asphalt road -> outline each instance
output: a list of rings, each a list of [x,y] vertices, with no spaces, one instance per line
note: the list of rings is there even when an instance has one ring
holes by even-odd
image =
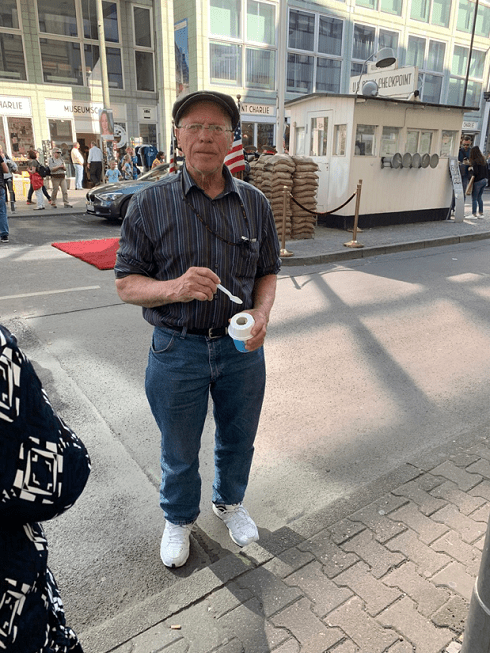
[[[273,531],[354,492],[397,467],[409,457],[474,429],[487,429],[490,410],[486,396],[490,373],[490,243],[478,242],[309,268],[284,268],[270,325],[267,345],[268,387],[246,504],[262,532]],[[52,241],[117,236],[119,227],[85,215],[11,219],[12,244],[0,249],[1,272],[0,311],[1,321],[17,333],[22,346],[35,363],[52,401],[89,447],[94,468],[86,491],[72,510],[47,525],[51,565],[59,581],[71,625],[81,632],[225,555],[239,551],[210,509],[212,473],[212,419],[207,420],[202,449],[203,502],[188,565],[179,570],[166,570],[159,561],[159,542],[164,522],[158,506],[159,437],[144,396],[143,380],[151,328],[143,322],[139,308],[121,304],[114,290],[113,271],[100,271],[49,246]]]

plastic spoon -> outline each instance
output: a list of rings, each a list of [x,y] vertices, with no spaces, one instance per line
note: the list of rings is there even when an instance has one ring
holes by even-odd
[[[238,304],[242,304],[244,302],[238,297],[233,295],[230,291],[220,284],[218,284],[217,287],[219,289],[227,295],[231,300],[232,301]]]

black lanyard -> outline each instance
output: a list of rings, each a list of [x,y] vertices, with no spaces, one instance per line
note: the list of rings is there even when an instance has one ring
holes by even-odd
[[[212,230],[199,213],[195,207],[191,204],[186,195],[184,189],[184,176],[182,171],[181,176],[182,192],[184,201],[187,205],[194,213],[199,220],[207,230],[211,234],[221,241],[229,245],[240,247],[246,246],[248,248],[250,242],[256,242],[256,238],[251,239],[242,235],[240,241],[236,242],[229,241],[216,232]],[[244,205],[239,194],[237,194],[245,224],[249,230],[249,224]],[[214,206],[224,218],[226,221],[226,217],[218,207]]]

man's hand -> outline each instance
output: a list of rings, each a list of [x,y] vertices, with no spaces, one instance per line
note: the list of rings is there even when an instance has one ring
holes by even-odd
[[[213,297],[217,290],[217,284],[220,283],[220,279],[213,271],[208,268],[200,267],[191,267],[180,277],[170,282],[170,286],[168,294],[168,299],[172,302],[181,302],[186,303],[194,300],[203,301],[212,301]]]
[[[268,317],[259,309],[250,309],[242,312],[247,313],[253,316],[255,323],[251,331],[252,337],[245,342],[245,348],[249,351],[253,351],[261,347],[264,343],[266,335],[268,321]]]

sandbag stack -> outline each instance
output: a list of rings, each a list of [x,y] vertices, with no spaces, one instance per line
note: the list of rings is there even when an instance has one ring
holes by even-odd
[[[316,198],[318,186],[318,166],[310,157],[296,155],[290,158],[294,161],[295,168],[292,180],[292,195],[303,206],[311,211],[316,211]],[[305,239],[314,238],[315,227],[316,223],[316,215],[310,213],[304,210],[291,200],[291,239]]]
[[[286,210],[286,221],[285,240],[290,239],[291,235],[291,206],[290,195],[293,185],[293,176],[295,169],[295,165],[291,156],[284,154],[276,154],[269,157],[264,165],[263,180],[261,189],[268,198],[271,204],[279,239],[282,239],[283,235],[284,192],[284,187],[287,187]]]

